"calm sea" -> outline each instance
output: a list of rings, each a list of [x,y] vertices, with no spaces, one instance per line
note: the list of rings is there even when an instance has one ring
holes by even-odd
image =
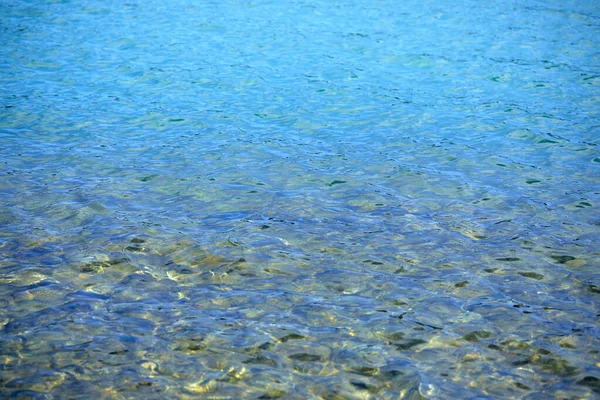
[[[0,397],[20,399],[524,399],[600,398],[600,3],[596,1],[300,0],[199,1],[187,0],[1,0],[0,13]]]

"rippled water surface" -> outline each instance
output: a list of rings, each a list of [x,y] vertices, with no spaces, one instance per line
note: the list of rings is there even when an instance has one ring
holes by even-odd
[[[600,396],[600,275],[600,4],[595,1],[415,1],[317,0],[197,1],[2,0],[0,11],[0,200],[0,398],[45,398],[158,399],[174,398],[325,399],[592,398]]]

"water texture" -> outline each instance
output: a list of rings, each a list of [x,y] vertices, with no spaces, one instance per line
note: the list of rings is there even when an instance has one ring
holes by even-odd
[[[57,398],[442,399],[473,398],[575,399],[600,397],[600,274],[600,3],[593,1],[438,1],[294,0],[222,1],[2,0],[0,10],[0,398]]]

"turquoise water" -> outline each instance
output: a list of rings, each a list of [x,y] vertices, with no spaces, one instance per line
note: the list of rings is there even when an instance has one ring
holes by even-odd
[[[0,107],[0,398],[57,398],[148,399],[180,398],[321,399],[592,398],[600,396],[600,275],[600,5],[593,1],[269,1],[43,1],[3,0],[0,10]]]

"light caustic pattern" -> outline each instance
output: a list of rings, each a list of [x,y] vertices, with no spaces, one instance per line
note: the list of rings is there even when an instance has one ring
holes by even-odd
[[[592,398],[600,392],[599,330],[600,156],[598,149],[600,118],[600,8],[593,2],[441,1],[142,1],[6,1],[1,8],[0,218],[0,397],[29,398],[274,398],[321,399]]]

